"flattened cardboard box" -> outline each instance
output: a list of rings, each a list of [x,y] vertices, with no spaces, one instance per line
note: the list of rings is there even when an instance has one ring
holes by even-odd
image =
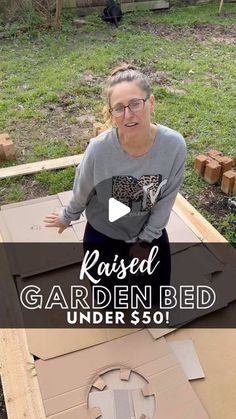
[[[62,329],[60,325],[65,323],[65,310],[57,309],[59,310],[44,310],[43,312],[34,310],[29,312],[30,319],[36,327],[39,321],[39,328],[26,328],[30,353],[41,359],[47,359],[59,356],[71,352],[102,343],[134,332],[138,329],[115,329],[103,328],[80,329],[79,327],[74,329]],[[80,272],[81,264],[73,265],[27,278],[17,277],[16,282],[19,295],[23,288],[30,284],[40,288],[42,295],[49,296],[49,292],[55,284],[61,287],[65,296],[70,292],[70,286],[75,284]],[[84,279],[83,286],[90,287],[89,281]],[[40,328],[41,323],[48,325],[48,328]],[[26,316],[28,314],[26,309]],[[88,300],[90,306],[91,304]]]
[[[205,380],[195,380],[190,383],[207,410],[211,419],[235,419],[236,405],[235,389],[236,387],[236,329],[212,329],[202,328],[207,318],[204,317],[194,322],[195,328],[191,329],[182,328],[170,334],[166,337],[167,342],[169,343],[177,339],[180,341],[187,339],[192,339],[197,353],[199,355],[202,367],[206,376]],[[233,311],[235,317],[236,304],[234,304]],[[216,312],[210,316],[215,316],[219,313]]]
[[[129,391],[135,388],[138,389],[139,395],[136,392],[135,399],[139,398],[139,405],[135,401],[136,408],[135,406],[136,412],[139,408],[140,415],[145,412],[147,416],[151,415],[153,417],[156,402],[154,397],[143,397],[142,388],[146,385],[146,381],[142,376],[135,373],[131,374],[131,370],[126,369],[120,370],[113,370],[103,375],[103,381],[100,380],[99,385],[97,379],[97,385],[103,386],[103,382],[107,384],[105,388],[116,389],[121,389],[125,391]],[[171,342],[171,347],[173,351],[174,355],[176,355],[176,349],[178,346],[178,359],[188,379],[197,379],[205,377],[200,364],[191,340],[180,341]],[[57,403],[57,411],[59,412],[64,410],[68,405],[72,406],[76,406],[78,398],[78,390],[74,390],[57,397],[43,401],[44,403],[47,414],[51,414],[55,413],[55,403]],[[99,405],[102,412],[107,411],[105,407],[98,404],[96,406],[94,399],[98,399],[102,402],[101,397],[104,397],[103,392],[100,391],[98,395],[92,391],[89,395],[89,406],[94,408]],[[97,390],[93,386],[91,390]],[[186,350],[187,352],[187,358],[186,355]],[[132,394],[133,399],[134,394]]]
[[[64,332],[68,339],[61,339],[60,345],[56,344],[63,335],[63,331],[58,332],[52,329],[35,330],[33,329],[27,331],[29,343],[29,347],[32,354],[42,359],[48,359],[107,341],[136,331],[133,329],[78,329],[80,328]],[[191,277],[191,284],[198,284],[211,285],[209,277],[215,270],[219,271],[224,269],[222,263],[216,260],[206,247],[199,248],[195,246],[172,256],[173,265],[177,264],[177,269],[173,269],[181,279],[183,284],[188,284]],[[55,283],[58,285],[62,284],[66,277],[67,284],[73,283],[73,279],[79,275],[79,265],[75,265],[22,280],[20,277],[17,281],[19,291],[28,284],[36,285],[42,288],[53,286]],[[181,324],[181,321],[185,323],[226,306],[228,302],[222,294],[221,298],[217,298],[217,302],[208,310],[184,310],[184,314],[178,310],[176,314],[174,309],[170,311],[170,319],[174,316],[174,320]],[[185,259],[191,260],[191,255],[195,256],[199,251],[201,255],[202,263],[192,274],[192,265],[188,264],[189,270],[184,265]],[[151,329],[150,332],[154,338],[158,338],[171,332],[173,328],[167,329]],[[54,325],[53,318],[50,327]],[[175,285],[174,281],[171,285]],[[46,313],[49,316],[48,310]],[[59,317],[56,317],[57,322]],[[206,263],[204,267],[204,260]]]
[[[1,215],[5,239],[17,241],[21,238],[29,242],[38,240],[47,241],[69,240],[74,242],[78,242],[78,233],[82,237],[85,223],[85,219],[81,220],[63,233],[63,235],[58,235],[55,229],[45,229],[43,222],[43,218],[55,208],[67,203],[70,193],[67,192],[53,196],[19,203],[2,207]],[[54,345],[59,340],[58,335],[62,336],[63,332],[59,334],[56,331],[44,329],[40,331],[32,330],[28,332],[31,353],[44,359],[64,354],[109,340],[112,336],[119,337],[132,331],[113,330],[108,333],[101,330],[91,329],[87,332],[84,330],[73,330],[65,332],[68,338],[67,340],[62,339],[61,345]],[[29,257],[18,259],[18,268],[17,273],[21,273],[24,276],[50,270],[64,264],[69,264],[76,261],[78,255],[64,255],[60,259],[56,254],[56,258],[48,259],[42,257],[38,260],[43,262],[36,271],[32,272],[29,265]],[[184,238],[187,242],[187,239],[199,241],[195,235],[191,230],[180,218],[174,211],[172,211],[168,227],[173,240],[174,236],[179,241]],[[180,261],[180,266],[184,267],[185,256],[195,252],[195,249],[190,242],[190,249],[183,248],[181,252],[172,256],[173,260]],[[152,332],[156,338],[167,334],[174,329],[157,329]],[[42,276],[49,282],[53,279],[54,273],[52,272]],[[196,317],[194,313],[189,313],[190,317],[186,320],[186,314],[184,317],[184,322],[191,320]],[[214,309],[224,306],[222,296],[219,303]],[[222,283],[218,274],[217,281],[219,290]],[[203,283],[209,284],[208,279],[203,274]],[[22,288],[21,279],[18,279],[18,287]],[[19,231],[17,230],[19,223],[19,218],[21,221]],[[195,280],[199,283],[198,275]],[[32,282],[32,277],[27,279]],[[227,297],[224,304],[228,303]],[[180,317],[179,324],[183,320]],[[67,232],[70,236],[65,236]],[[17,263],[14,265],[16,270]],[[207,275],[211,272],[205,272]],[[73,231],[77,232],[77,236]],[[41,276],[39,275],[37,282]]]
[[[87,217],[83,214],[78,222],[74,222],[72,226],[64,231],[60,236],[57,232],[57,229],[45,227],[44,220],[45,216],[49,214],[56,209],[60,211],[63,205],[67,205],[72,195],[71,190],[57,195],[20,202],[15,204],[5,205],[1,207],[0,218],[0,229],[5,242],[18,243],[42,243],[42,246],[38,246],[40,255],[37,259],[38,266],[35,268],[35,262],[37,249],[35,247],[17,246],[15,253],[11,252],[10,258],[12,274],[24,277],[36,274],[81,261],[83,258],[83,250],[77,246],[73,248],[72,244],[82,242]],[[167,227],[171,241],[180,242],[186,241],[183,245],[183,249],[200,240],[173,210]],[[48,251],[46,245],[44,250],[43,243],[71,243],[69,251],[66,246],[58,246],[57,251],[53,252]],[[174,254],[176,245],[173,243],[172,252]],[[29,258],[29,252],[31,252],[31,256]],[[60,255],[57,254],[60,250]],[[180,249],[178,243],[178,250]]]
[[[164,338],[153,340],[147,331],[143,330],[113,341],[46,361],[36,360],[36,367],[39,383],[46,410],[46,414],[54,419],[65,419],[72,418],[88,419],[99,417],[102,408],[89,405],[89,395],[94,388],[100,391],[110,390],[109,380],[106,374],[110,373],[110,384],[112,381],[111,371],[118,371],[120,380],[128,383],[134,374],[140,375],[146,384],[142,389],[142,397],[155,397],[155,410],[154,419],[207,419],[208,415],[195,394],[174,354]],[[136,411],[141,408],[136,405]],[[135,391],[139,388],[130,388]]]
[[[194,232],[190,229],[173,209],[171,213],[169,221],[167,225],[167,230],[170,242],[173,243],[178,243],[177,249],[180,250],[181,248],[180,243],[183,243],[182,249],[184,249],[190,245],[196,243],[200,243],[200,240]],[[72,191],[65,191],[67,192],[58,193],[58,197],[62,206],[67,206],[72,198]],[[86,219],[85,213],[83,213],[79,221],[83,223]],[[77,224],[77,223],[73,224],[73,225],[76,230],[80,228]],[[176,247],[174,244],[171,248],[173,253],[174,253]],[[81,230],[78,235],[78,231],[77,233],[78,236],[81,237]],[[80,227],[82,230],[82,225]]]
[[[72,227],[68,228],[59,236],[57,229],[45,227],[44,220],[45,216],[49,214],[57,208],[62,208],[59,199],[55,196],[17,203],[9,205],[2,206],[0,213],[0,229],[5,242],[13,243],[11,246],[10,263],[11,271],[13,275],[29,276],[61,267],[82,261],[83,257],[83,253],[82,244],[78,245],[78,238]],[[53,253],[53,243],[55,243],[55,250]],[[15,248],[14,253],[14,243],[16,243]],[[21,245],[18,243],[25,243]]]

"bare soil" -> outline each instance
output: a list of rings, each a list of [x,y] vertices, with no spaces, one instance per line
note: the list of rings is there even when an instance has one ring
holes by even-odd
[[[169,40],[177,40],[183,37],[192,36],[196,40],[202,42],[216,42],[228,44],[236,44],[236,23],[229,26],[218,25],[205,23],[196,23],[189,27],[185,26],[179,26],[175,25],[150,23],[141,20],[136,23],[138,28],[143,28],[147,32],[153,33],[159,36],[164,37]]]

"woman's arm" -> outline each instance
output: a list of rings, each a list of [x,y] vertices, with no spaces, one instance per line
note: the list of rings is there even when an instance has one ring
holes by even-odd
[[[73,195],[71,200],[68,206],[63,208],[61,212],[59,213],[55,211],[51,214],[45,218],[46,227],[55,227],[59,228],[59,234],[66,228],[70,225],[71,221],[78,220],[86,207],[87,204],[94,192],[93,172],[94,164],[94,160],[93,149],[90,143],[86,150],[81,164],[77,167],[74,181],[73,190]]]

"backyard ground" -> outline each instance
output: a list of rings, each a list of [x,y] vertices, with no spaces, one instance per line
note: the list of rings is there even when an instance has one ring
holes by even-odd
[[[229,156],[236,155],[236,120],[235,116],[236,100],[236,4],[225,4],[223,17],[218,16],[218,4],[205,6],[189,7],[159,13],[143,12],[125,15],[118,29],[104,22],[98,17],[86,17],[87,24],[78,30],[73,26],[70,18],[64,19],[61,32],[48,32],[30,27],[27,32],[21,32],[18,25],[7,29],[5,38],[0,39],[0,132],[8,132],[14,140],[18,158],[13,162],[0,162],[0,167],[19,164],[80,153],[84,151],[92,133],[93,121],[102,121],[103,96],[102,92],[103,82],[113,66],[125,60],[134,63],[151,78],[157,102],[155,121],[180,131],[185,137],[188,147],[188,155],[185,179],[181,192],[229,241],[236,243],[236,215],[227,208],[228,197],[221,193],[219,185],[209,186],[194,173],[193,166],[195,156],[210,149],[217,149]],[[39,173],[33,176],[25,176],[0,180],[0,205],[43,196],[70,189],[73,183],[74,167],[62,170]],[[2,394],[0,390],[0,419],[6,419],[6,414]],[[0,33],[6,29],[2,26]]]
[[[140,67],[151,79],[157,102],[155,121],[180,131],[185,137],[188,147],[188,156],[185,180],[181,192],[228,240],[235,241],[236,217],[228,208],[228,197],[221,193],[219,186],[209,186],[193,172],[194,156],[213,148],[222,151],[225,155],[234,156],[236,148],[235,144],[236,56],[236,4],[225,4],[223,17],[218,16],[218,5],[212,5],[181,8],[159,13],[145,12],[126,14],[118,29],[95,16],[86,17],[87,24],[77,30],[68,18],[64,19],[61,33],[40,31],[32,27],[25,34],[16,28],[7,30],[11,37],[2,39],[0,47],[0,131],[7,131],[15,141],[18,159],[14,162],[0,163],[2,167],[7,165],[18,164],[79,153],[83,152],[92,135],[92,125],[95,120],[102,121],[103,98],[102,93],[103,82],[113,66],[122,61],[130,61]],[[1,180],[0,191],[0,205],[54,193],[72,188],[74,167],[52,172],[42,172],[35,175]]]

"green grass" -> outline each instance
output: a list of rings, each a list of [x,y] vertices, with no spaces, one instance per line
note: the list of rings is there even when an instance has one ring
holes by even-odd
[[[64,191],[69,190],[72,188],[75,171],[74,167],[70,167],[59,171],[44,171],[35,175],[35,179],[47,188],[49,192],[49,194],[55,194]]]
[[[17,146],[18,159],[13,164],[59,157],[82,152],[86,141],[82,136],[80,129],[90,130],[88,136],[92,136],[92,123],[85,121],[80,127],[77,117],[89,114],[100,120],[103,105],[102,82],[116,63],[129,60],[133,61],[145,72],[153,77],[153,88],[156,99],[155,121],[178,130],[184,135],[188,146],[188,156],[183,192],[188,195],[189,199],[219,231],[232,241],[236,238],[235,231],[234,214],[226,212],[214,215],[209,204],[207,211],[196,198],[216,188],[220,198],[220,189],[205,184],[193,171],[194,156],[211,148],[215,148],[230,156],[235,155],[235,143],[236,121],[235,115],[236,93],[236,48],[234,43],[230,41],[230,29],[224,36],[223,29],[235,24],[236,9],[234,4],[224,4],[224,16],[218,17],[218,4],[173,8],[168,12],[157,13],[147,12],[126,14],[118,29],[104,23],[99,17],[91,16],[86,18],[88,24],[78,30],[74,28],[68,19],[64,21],[61,33],[41,32],[31,28],[29,32],[3,41],[0,45],[0,131],[7,131],[12,135]],[[72,187],[74,168],[53,172],[44,172],[28,178],[42,188],[42,193],[55,193]],[[0,200],[5,203],[28,198],[26,178],[1,181]],[[203,38],[195,36],[197,28],[205,25],[210,25],[207,32],[202,32]],[[161,25],[166,30],[164,35],[159,31],[154,31]],[[158,75],[164,77],[164,81],[159,83]],[[0,166],[8,166],[8,162],[2,162]],[[26,150],[25,155],[20,154],[22,149]]]

